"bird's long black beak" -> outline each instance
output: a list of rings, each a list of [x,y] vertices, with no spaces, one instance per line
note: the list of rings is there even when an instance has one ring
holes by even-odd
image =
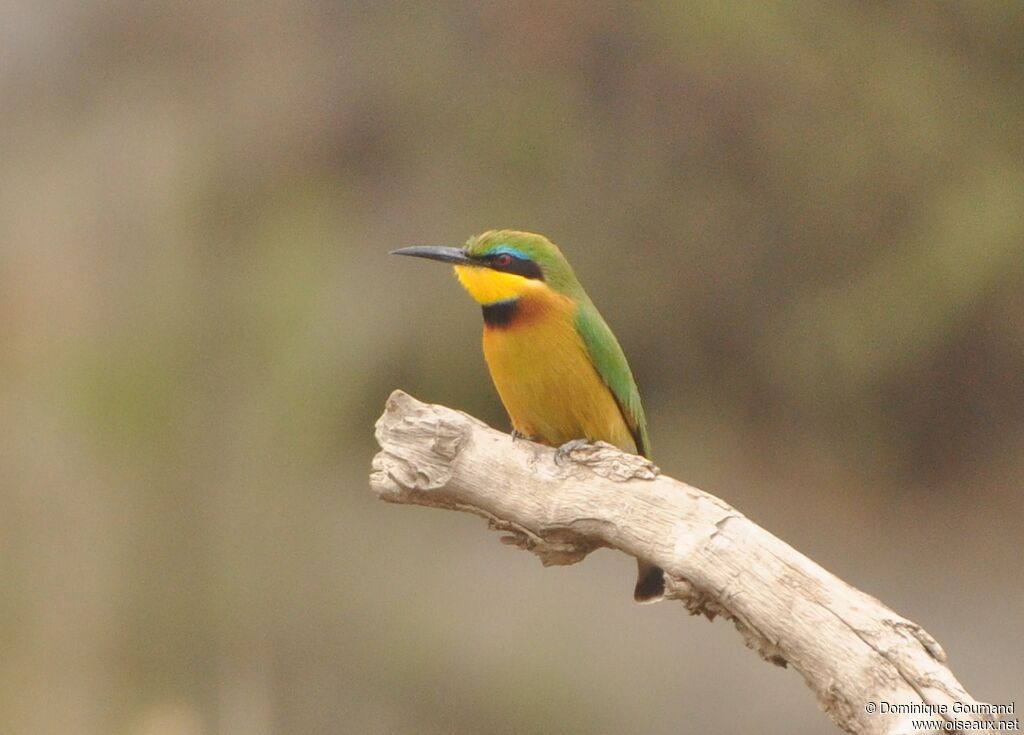
[[[417,245],[398,249],[390,252],[394,255],[404,255],[429,259],[456,264],[467,265],[479,265],[479,263],[466,255],[462,249],[453,247]]]

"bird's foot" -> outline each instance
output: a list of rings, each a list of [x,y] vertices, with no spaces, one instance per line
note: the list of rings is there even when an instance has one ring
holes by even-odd
[[[534,437],[524,433],[520,432],[514,428],[511,433],[511,437],[514,442],[518,440],[534,441]]]
[[[575,450],[588,446],[591,444],[586,438],[577,438],[569,441],[558,447],[555,451],[554,460],[556,464],[562,464],[565,460],[569,459],[571,454]]]

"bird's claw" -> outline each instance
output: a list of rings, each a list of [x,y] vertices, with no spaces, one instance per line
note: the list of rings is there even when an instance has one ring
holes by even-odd
[[[554,460],[556,464],[562,464],[565,460],[569,459],[572,452],[577,449],[584,447],[589,446],[590,442],[584,438],[577,438],[569,441],[558,447],[555,451]]]
[[[511,437],[513,442],[520,440],[532,441],[535,439],[531,436],[513,429],[511,432]]]

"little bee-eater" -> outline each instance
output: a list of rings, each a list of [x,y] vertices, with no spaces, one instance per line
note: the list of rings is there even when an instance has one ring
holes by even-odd
[[[489,231],[468,240],[464,247],[416,246],[399,249],[393,253],[452,263],[459,282],[483,308],[483,352],[493,381],[516,434],[556,448],[577,440],[607,442],[625,451],[650,457],[650,447],[641,399],[627,360],[618,342],[575,275],[559,248],[542,235],[510,230]],[[633,596],[640,602],[659,600],[664,590],[662,569],[638,560],[638,578]]]

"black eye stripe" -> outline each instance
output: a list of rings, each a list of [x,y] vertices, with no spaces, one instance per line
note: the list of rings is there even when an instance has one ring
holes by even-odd
[[[528,259],[512,255],[508,253],[500,253],[484,257],[484,262],[492,269],[502,272],[506,272],[532,279],[544,280],[543,273],[538,264]]]

